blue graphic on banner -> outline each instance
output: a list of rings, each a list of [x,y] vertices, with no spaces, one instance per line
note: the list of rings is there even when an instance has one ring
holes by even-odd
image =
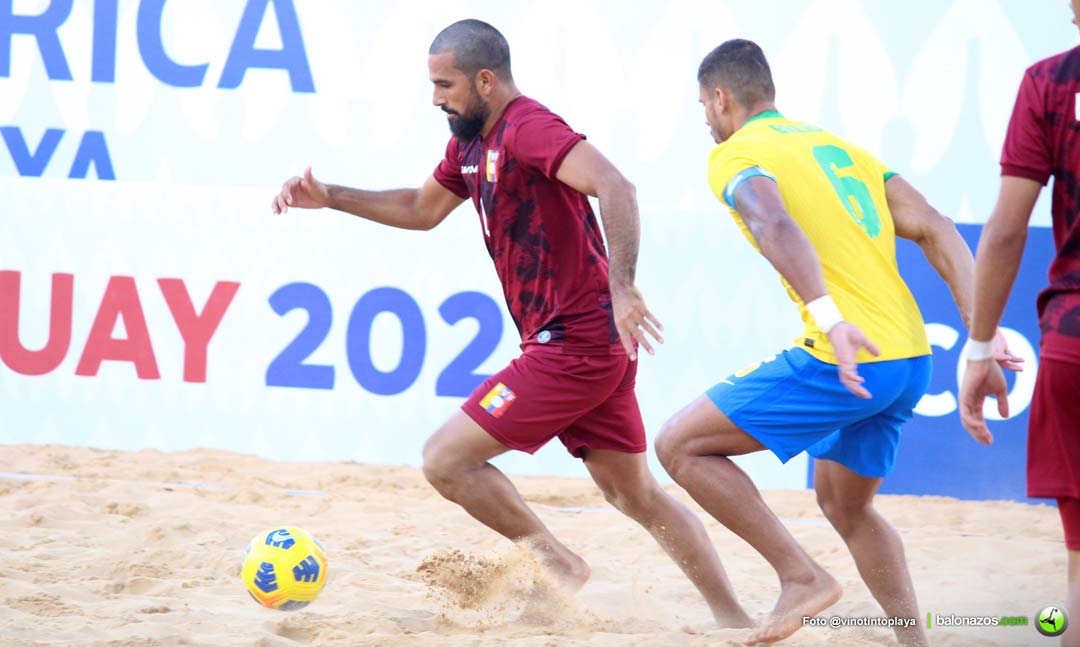
[[[296,93],[313,93],[315,88],[296,10],[292,0],[247,0],[225,61],[217,88],[234,89],[240,86],[248,69],[279,69],[287,72],[291,90]],[[11,42],[14,35],[31,36],[36,43],[49,80],[70,81],[74,79],[68,60],[69,53],[75,59],[86,52],[74,52],[70,42],[66,51],[60,36],[60,29],[72,14],[73,0],[53,0],[42,14],[34,15],[16,14],[12,0],[0,0],[0,78],[11,76]],[[138,49],[146,69],[162,83],[179,88],[203,86],[209,63],[183,65],[171,59],[166,51],[163,35],[165,0],[143,0],[139,3],[136,24]],[[101,0],[93,4],[94,13],[91,61],[91,80],[97,83],[115,83],[118,16],[118,0]],[[255,47],[255,41],[272,5],[281,44],[281,49],[263,49]]]
[[[1009,386],[1011,418],[989,422],[994,441],[990,448],[976,443],[962,427],[956,401],[959,389],[958,367],[967,333],[949,290],[915,244],[901,240],[897,244],[897,257],[901,273],[914,294],[927,324],[934,355],[934,370],[930,386],[911,421],[904,428],[894,473],[883,481],[881,493],[952,496],[963,499],[1008,499],[1026,501],[1026,446],[1030,391],[1037,367],[1037,359],[1028,356],[1023,374],[1006,374]],[[1001,326],[1005,330],[1011,351],[1021,355],[1037,355],[1040,333],[1035,305],[1036,294],[1046,285],[1046,274],[1053,246],[1052,229],[1032,227],[1029,233],[1026,249],[1012,294],[1004,313]],[[958,224],[959,231],[972,249],[976,248],[983,226]],[[811,460],[808,475],[808,486],[813,486],[813,464]]]

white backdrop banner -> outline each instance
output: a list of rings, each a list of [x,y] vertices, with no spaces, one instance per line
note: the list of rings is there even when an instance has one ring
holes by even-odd
[[[326,181],[373,189],[417,186],[432,172],[449,138],[444,115],[430,104],[426,49],[440,28],[465,16],[488,20],[507,35],[518,85],[587,135],[637,186],[643,222],[638,284],[668,332],[658,355],[641,359],[638,394],[651,435],[667,417],[723,376],[775,352],[799,334],[799,320],[770,267],[747,246],[705,182],[705,159],[712,145],[697,98],[696,67],[703,55],[728,37],[754,38],[771,58],[781,111],[793,118],[817,122],[879,154],[959,222],[980,224],[988,215],[997,191],[997,158],[1019,79],[1027,64],[1075,44],[1067,3],[972,0],[883,3],[867,0],[656,2],[630,8],[622,2],[354,2],[342,0],[0,0],[0,443],[51,442],[123,449],[217,447],[280,459],[418,464],[422,444],[478,382],[516,355],[518,339],[468,202],[434,232],[398,232],[335,212],[269,213],[278,184],[308,164]],[[534,456],[508,455],[498,463],[512,472],[584,475],[584,469],[555,443]],[[808,466],[802,457],[784,466],[764,454],[741,461],[762,487],[806,487]],[[964,434],[941,392],[955,388],[955,361],[938,372],[952,377],[920,411],[948,434]],[[1032,358],[1038,328],[1017,324]],[[1049,224],[1048,205],[1040,202],[1034,224]],[[943,344],[953,333],[933,328]]]

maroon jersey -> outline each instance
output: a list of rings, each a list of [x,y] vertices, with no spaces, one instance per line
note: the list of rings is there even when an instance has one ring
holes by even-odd
[[[1052,204],[1053,233],[1057,252],[1049,271],[1050,285],[1039,295],[1038,306],[1043,337],[1041,354],[1045,357],[1080,364],[1080,227],[1077,216],[1080,211],[1080,47],[1036,63],[1027,70],[1021,83],[1002,152],[1001,163],[1003,175],[1027,178],[1045,185],[1050,177],[1054,177]]]
[[[479,215],[485,242],[502,284],[507,305],[524,343],[558,343],[569,349],[608,352],[619,340],[613,321],[608,283],[608,263],[600,229],[586,196],[555,179],[564,157],[584,136],[573,131],[562,119],[531,98],[520,96],[511,101],[486,136],[463,142],[452,137],[433,176],[440,184],[463,199],[471,197]]]

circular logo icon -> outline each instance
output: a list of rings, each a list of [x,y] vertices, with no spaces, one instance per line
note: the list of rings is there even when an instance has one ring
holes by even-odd
[[[1042,635],[1050,637],[1060,636],[1066,629],[1068,625],[1068,616],[1062,608],[1054,606],[1047,606],[1040,610],[1036,616],[1036,628]]]
[[[550,331],[545,330],[540,332],[537,337],[537,341],[542,344],[546,344],[550,341],[552,336]]]

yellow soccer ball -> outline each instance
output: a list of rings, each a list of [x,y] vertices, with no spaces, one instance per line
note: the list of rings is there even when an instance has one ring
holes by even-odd
[[[306,606],[322,591],[327,575],[327,558],[321,544],[308,531],[295,527],[278,527],[261,532],[252,539],[244,553],[241,576],[244,585],[251,597],[264,606],[280,610],[296,610]]]

